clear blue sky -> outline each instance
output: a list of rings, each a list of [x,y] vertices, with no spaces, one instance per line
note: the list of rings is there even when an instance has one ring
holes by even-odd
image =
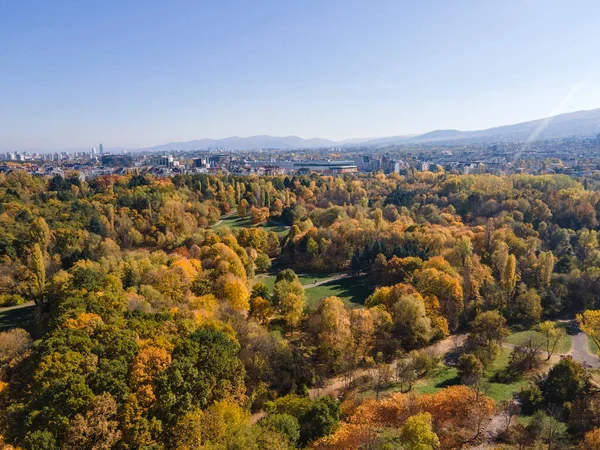
[[[207,137],[215,138],[261,134],[332,138],[373,137],[425,132],[438,128],[477,129],[543,117],[555,113],[600,107],[600,2],[596,0],[553,1],[481,0],[402,1],[398,0],[271,0],[121,1],[0,0],[0,149],[92,147],[103,141],[107,147],[136,147]]]

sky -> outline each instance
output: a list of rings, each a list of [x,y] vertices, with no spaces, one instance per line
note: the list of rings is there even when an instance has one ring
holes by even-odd
[[[563,112],[600,108],[600,3],[596,0],[470,0],[361,0],[196,0],[192,1],[76,0],[0,0],[0,150],[89,148],[103,141],[105,148],[139,148],[175,141],[261,134],[326,138],[335,140],[422,133],[436,129],[475,130],[540,118]]]

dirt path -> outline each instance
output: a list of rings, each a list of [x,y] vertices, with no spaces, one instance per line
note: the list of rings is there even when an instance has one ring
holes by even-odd
[[[303,285],[304,289],[308,289],[312,288],[328,283],[332,281],[336,281],[342,279],[348,278],[351,276],[348,274],[342,273],[340,274],[334,275],[328,278],[323,279],[315,281],[315,282]],[[263,273],[255,275],[254,280],[258,280],[262,278],[267,278],[274,275],[271,273]],[[310,276],[311,274],[297,274],[302,284],[302,280],[300,277],[304,275]]]
[[[13,306],[5,307],[0,307],[0,313],[13,310],[29,307],[34,305],[36,303],[33,301],[29,301],[22,304]]]
[[[332,281],[336,281],[342,279],[347,278],[351,275],[345,274],[340,274],[329,278],[321,280],[316,281],[312,283],[304,285],[304,289],[308,289],[312,288],[328,283]]]
[[[215,224],[211,225],[211,228],[220,225],[223,221],[223,219],[227,218],[235,214],[233,213],[235,212],[231,212],[227,214],[220,217],[220,218]]]
[[[323,386],[312,388],[308,391],[310,398],[315,398],[326,395],[331,396],[338,396],[342,391],[348,387],[351,381],[369,373],[369,369],[357,369],[348,375],[342,375],[331,378],[326,381]],[[422,349],[420,351],[428,351],[438,355],[443,355],[462,345],[466,339],[466,334],[451,336]],[[394,368],[399,358],[392,361],[391,366]]]
[[[259,411],[253,414],[252,414],[250,419],[253,424],[257,423],[259,421],[263,418],[266,417],[267,413],[263,411]]]

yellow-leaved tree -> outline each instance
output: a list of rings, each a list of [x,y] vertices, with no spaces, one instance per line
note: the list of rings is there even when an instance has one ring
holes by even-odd
[[[581,330],[590,336],[598,344],[600,341],[600,310],[587,310],[582,314],[578,314],[577,319],[580,325]]]

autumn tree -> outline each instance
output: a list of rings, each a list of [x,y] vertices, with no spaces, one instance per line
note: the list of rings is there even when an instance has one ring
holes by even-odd
[[[237,208],[237,212],[240,217],[245,217],[248,213],[249,202],[245,199],[241,199],[238,203]]]
[[[408,418],[405,423],[400,432],[400,440],[402,444],[402,447],[408,450],[435,450],[440,448],[440,443],[437,435],[432,430],[432,415],[426,412],[417,414]]]
[[[465,353],[459,357],[458,362],[459,375],[463,384],[470,384],[482,378],[484,373],[484,369],[483,365],[479,359],[473,354]]]
[[[110,394],[104,393],[94,399],[91,409],[87,411],[84,415],[79,414],[71,421],[66,440],[66,448],[73,449],[108,450],[113,449],[121,437],[122,433],[118,428],[117,413],[117,404]]]
[[[464,305],[463,302],[463,292],[461,282],[453,276],[432,267],[422,270],[418,275],[417,291],[425,296],[435,296],[440,302],[444,315],[447,319],[451,330],[455,330],[458,325],[459,318],[462,313]]]
[[[487,311],[478,315],[475,319],[472,325],[472,330],[468,338],[468,346],[471,347],[472,351],[485,366],[495,359],[498,353],[500,345],[503,339],[508,333],[506,325],[506,319],[497,311]]]
[[[581,447],[585,450],[600,450],[600,428],[595,428],[585,434],[584,440]]]
[[[323,361],[335,371],[340,369],[343,365],[346,359],[346,355],[349,351],[351,347],[351,337],[350,318],[347,310],[342,301],[337,297],[327,297],[319,305],[314,316],[314,325],[317,336],[317,341],[321,355]]]
[[[290,329],[296,328],[302,318],[305,304],[304,288],[293,271],[289,269],[287,269],[280,272],[277,277],[273,289],[273,304],[278,313],[280,314]]]
[[[586,333],[594,339],[596,343],[600,342],[600,310],[587,310],[582,314],[577,315],[577,318],[580,328]]]

